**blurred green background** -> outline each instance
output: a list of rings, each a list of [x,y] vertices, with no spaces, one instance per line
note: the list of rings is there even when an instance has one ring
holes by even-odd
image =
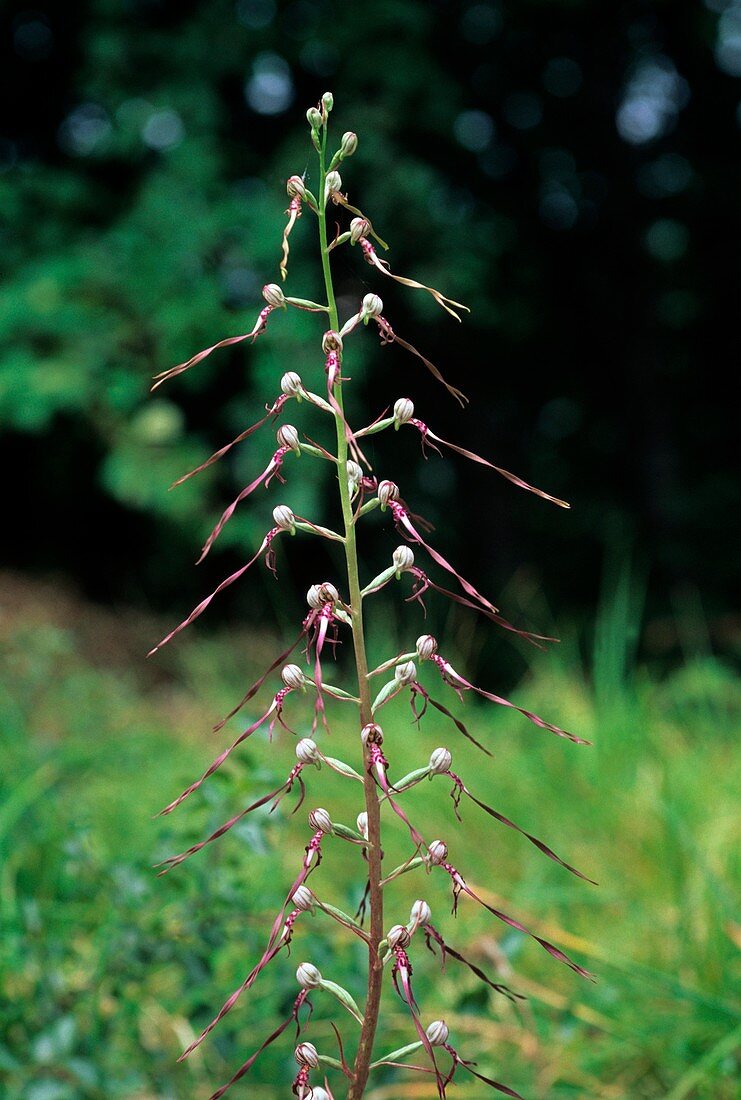
[[[466,704],[471,722],[496,755],[484,764],[453,729],[429,715],[418,732],[400,703],[386,711],[387,750],[397,777],[447,743],[471,788],[600,881],[598,890],[578,882],[471,806],[459,826],[440,781],[408,797],[411,809],[447,840],[467,877],[599,975],[592,987],[467,903],[453,921],[444,882],[410,876],[390,892],[390,924],[421,894],[450,942],[529,998],[514,1009],[450,960],[446,974],[415,944],[415,980],[424,1018],[445,1014],[461,1053],[529,1097],[729,1099],[738,1095],[737,753],[739,620],[733,602],[739,509],[733,487],[738,418],[727,385],[736,344],[741,6],[737,1],[456,3],[443,0],[383,0],[364,6],[309,0],[98,1],[0,5],[0,445],[7,497],[0,595],[0,1096],[15,1100],[207,1098],[290,1007],[295,964],[308,957],[362,1000],[362,957],[318,918],[301,922],[293,945],[186,1066],[175,1059],[254,963],[307,840],[303,815],[261,814],[171,875],[157,880],[151,864],[192,843],[285,777],[293,759],[288,736],[252,746],[169,819],[151,819],[216,754],[210,728],[278,652],[278,637],[295,631],[309,582],[340,575],[338,559],[304,540],[279,551],[279,583],[257,569],[168,651],[145,663],[147,648],[258,544],[277,502],[329,524],[337,520],[331,483],[305,461],[236,514],[210,559],[195,571],[192,558],[224,504],[263,468],[274,448],[268,429],[206,474],[169,494],[167,485],[254,419],[288,368],[319,390],[324,379],[315,318],[280,315],[256,346],[225,349],[150,399],[150,376],[253,324],[263,283],[277,279],[288,175],[317,176],[303,113],[329,87],[335,93],[333,132],[358,131],[359,152],[343,166],[343,184],[391,245],[391,269],[435,285],[473,309],[460,328],[425,297],[380,279],[353,249],[334,254],[342,317],[370,290],[381,293],[394,328],[432,357],[472,400],[463,413],[409,356],[361,335],[346,359],[351,417],[370,419],[403,394],[438,434],[484,454],[574,505],[567,514],[458,459],[422,458],[413,434],[375,438],[372,461],[437,528],[431,539],[516,621],[558,633],[561,644],[540,655],[431,598],[427,621],[393,594],[370,609],[371,650],[379,662],[427,628],[446,636],[446,651],[479,682],[590,738],[593,748],[566,745],[509,714]],[[359,901],[356,858],[335,844],[312,883],[322,896],[351,911]],[[293,233],[288,293],[321,296],[313,217],[306,211]],[[265,1054],[233,1095],[287,1096],[293,1072],[289,1038]],[[323,771],[310,777],[309,802],[352,824],[356,793]],[[362,550],[368,577],[380,571],[398,539],[371,518]],[[378,1073],[371,1100],[434,1096],[427,1081]],[[381,1051],[410,1040],[409,1022],[388,990]],[[309,1037],[333,1055],[332,1007],[318,999]],[[355,739],[336,713],[332,752],[351,758]],[[389,859],[403,852],[403,836],[390,825]],[[490,1095],[461,1077],[460,1096]],[[327,442],[320,419],[298,423]],[[349,683],[346,654],[332,678]]]

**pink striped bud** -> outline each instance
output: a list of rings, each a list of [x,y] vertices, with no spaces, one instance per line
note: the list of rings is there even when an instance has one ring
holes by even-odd
[[[293,531],[295,523],[295,516],[292,510],[287,505],[279,505],[273,511],[273,517],[275,525],[282,530],[289,531]]]
[[[395,925],[387,933],[386,938],[389,945],[392,949],[398,947],[405,948],[411,943],[411,936],[405,925]]]
[[[303,1042],[298,1045],[295,1050],[294,1055],[296,1062],[301,1066],[307,1066],[311,1068],[317,1068],[319,1065],[319,1059],[317,1051],[313,1044],[307,1042]]]
[[[300,667],[295,664],[289,664],[284,666],[281,672],[281,678],[285,686],[294,690],[304,690],[306,681],[305,675]]]
[[[356,823],[358,832],[366,839],[368,839],[368,815],[366,811],[364,811],[357,815]]]
[[[437,639],[430,635],[421,635],[416,642],[416,650],[420,660],[428,660],[432,658],[437,651],[438,647]]]
[[[332,111],[334,103],[334,98],[332,92],[325,92],[322,96],[322,103],[324,110],[328,113]]]
[[[297,175],[293,175],[287,180],[286,189],[289,197],[297,197],[303,200],[306,195],[306,190],[303,178]]]
[[[391,501],[399,500],[399,490],[397,485],[391,481],[387,480],[382,480],[378,486],[377,495],[383,510]]]
[[[367,238],[371,230],[370,224],[367,219],[360,217],[354,217],[350,224],[350,239],[353,246],[362,238]]]
[[[291,901],[294,907],[302,911],[312,911],[316,903],[316,898],[311,889],[302,884],[294,892],[291,897]],[[310,964],[302,964],[305,966]]]
[[[295,372],[287,372],[281,377],[280,387],[282,392],[288,396],[296,397],[301,394],[302,386],[302,381],[300,375]]]
[[[323,120],[321,112],[315,107],[310,107],[306,113],[306,117],[313,132],[317,132],[322,126]]]
[[[276,284],[266,284],[262,290],[262,296],[267,303],[274,308],[280,308],[285,306],[285,296],[280,286]]]
[[[361,731],[361,739],[364,745],[375,744],[379,745],[383,743],[383,732],[381,727],[374,723],[368,723]]]
[[[448,772],[452,764],[452,753],[445,747],[434,749],[430,757],[428,766],[432,774],[444,774]]]
[[[304,764],[314,764],[319,762],[320,757],[318,748],[315,742],[309,738],[303,738],[297,743],[295,751],[297,759]]]
[[[397,573],[402,573],[412,568],[415,560],[413,551],[409,546],[403,545],[395,549],[392,556],[393,563],[396,569]]]
[[[409,398],[400,398],[395,402],[394,409],[394,426],[397,428],[409,422],[414,415],[414,404]]]
[[[395,679],[399,685],[405,686],[416,680],[417,670],[413,661],[407,661],[396,665],[394,672]]]
[[[314,831],[320,831],[327,834],[331,833],[333,829],[333,823],[327,810],[320,807],[311,811],[308,816],[309,824]]]
[[[343,348],[343,341],[338,331],[332,330],[328,330],[323,334],[322,343],[322,348],[325,355],[331,352],[340,352]]]
[[[441,1046],[448,1042],[449,1034],[449,1029],[444,1020],[437,1020],[432,1022],[426,1030],[426,1035],[432,1046]]]
[[[276,436],[278,444],[282,447],[287,447],[295,453],[300,454],[299,436],[297,430],[293,425],[285,424],[278,429]]]
[[[440,865],[447,859],[448,851],[447,845],[442,840],[435,840],[428,846],[428,857],[431,864],[436,865]]]
[[[427,902],[423,900],[416,900],[413,905],[410,912],[410,923],[414,930],[421,925],[428,923],[431,918],[431,909]]]
[[[302,962],[298,967],[296,973],[296,978],[299,984],[305,989],[317,988],[322,982],[322,975],[318,968],[312,964],[307,962]]]
[[[337,588],[330,582],[324,581],[319,587],[319,593],[323,602],[329,602],[336,603],[339,599],[339,594]]]

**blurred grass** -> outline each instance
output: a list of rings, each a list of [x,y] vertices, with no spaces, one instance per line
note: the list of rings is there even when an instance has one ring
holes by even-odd
[[[319,918],[299,921],[292,956],[278,960],[186,1066],[175,1058],[251,967],[297,867],[307,835],[304,815],[261,814],[167,877],[156,879],[150,865],[193,842],[286,775],[293,761],[292,738],[252,745],[168,820],[152,816],[216,755],[211,726],[276,652],[271,639],[235,633],[186,639],[153,665],[138,658],[162,625],[89,609],[51,588],[33,588],[7,577],[0,586],[4,671],[0,694],[0,969],[0,1095],[15,1100],[200,1098],[228,1077],[290,1008],[295,964],[307,957],[362,1000],[363,953]],[[404,798],[426,835],[443,836],[468,880],[598,974],[589,985],[467,901],[454,922],[445,878],[408,875],[388,890],[388,924],[405,919],[412,899],[423,895],[448,941],[529,998],[520,1009],[490,993],[452,959],[443,975],[419,942],[413,949],[416,988],[425,1020],[444,1014],[461,1054],[531,1098],[651,1098],[727,1100],[738,1095],[739,1018],[733,985],[741,931],[737,924],[737,780],[732,768],[739,699],[733,672],[701,650],[662,679],[633,664],[631,638],[638,606],[628,583],[613,586],[601,610],[593,659],[584,660],[574,639],[536,658],[515,699],[595,741],[592,749],[569,745],[535,729],[517,715],[467,705],[469,720],[495,754],[485,760],[439,716],[428,715],[417,732],[401,703],[384,712],[387,751],[396,776],[425,761],[433,746],[449,744],[456,769],[479,796],[536,834],[600,882],[599,889],[580,883],[470,804],[456,823],[444,781],[422,786]],[[311,885],[323,897],[349,910],[358,902],[357,854],[331,840]],[[289,1037],[266,1052],[234,1096],[285,1097],[294,1071]],[[356,789],[325,770],[308,776],[308,806],[320,804],[351,825],[359,808]],[[379,1079],[368,1100],[433,1096],[429,1082],[408,1077]],[[410,1040],[410,1026],[397,999],[386,991],[382,1051]],[[329,1024],[335,1009],[316,997],[310,1036],[325,1053],[337,1053]],[[356,749],[337,709],[330,752],[352,761]],[[389,867],[405,852],[403,835],[392,822],[387,847]],[[490,1092],[461,1078],[457,1095],[478,1099]],[[300,707],[293,705],[287,717],[302,732]],[[351,1050],[355,1027],[349,1019],[342,1029]]]

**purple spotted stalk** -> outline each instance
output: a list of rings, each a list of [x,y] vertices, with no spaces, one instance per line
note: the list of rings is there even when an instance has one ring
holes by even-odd
[[[398,398],[391,412],[356,430],[346,420],[343,399],[345,346],[374,325],[383,346],[399,346],[418,359],[462,406],[468,399],[445,380],[437,367],[392,328],[378,294],[366,294],[355,313],[340,323],[329,261],[334,248],[353,245],[376,272],[405,286],[426,292],[455,320],[466,307],[418,281],[395,275],[375,247],[387,248],[367,217],[347,200],[338,168],[357,148],[356,134],[345,133],[335,154],[328,158],[328,123],[333,101],[330,93],[306,113],[319,163],[317,196],[297,174],[288,179],[289,206],[279,271],[287,279],[291,233],[306,209],[317,219],[326,304],[286,295],[277,283],[263,288],[264,306],[250,332],[226,338],[155,378],[155,387],[187,370],[219,348],[261,337],[275,316],[291,307],[322,315],[323,394],[306,387],[298,374],[288,370],[265,414],[175,484],[199,473],[272,420],[282,416],[290,402],[310,402],[334,425],[335,449],[307,439],[290,423],[277,430],[277,447],[263,470],[225,510],[202,548],[202,561],[241,502],[261,487],[284,481],[295,455],[331,463],[336,474],[343,528],[336,532],[279,504],[255,554],[227,578],[151,651],[155,652],[200,616],[218,594],[241,578],[261,557],[274,573],[281,539],[298,533],[340,543],[345,555],[346,581],[313,583],[307,593],[308,612],[297,634],[215,728],[219,732],[277,673],[281,683],[258,709],[258,715],[162,813],[169,814],[198,789],[257,730],[284,731],[296,738],[296,762],[278,786],[238,811],[207,838],[162,863],[162,875],[224,835],[253,810],[269,805],[271,812],[293,791],[299,791],[298,810],[319,768],[325,765],[364,790],[355,828],[338,823],[323,806],[310,810],[305,849],[269,933],[261,958],[182,1057],[194,1051],[292,939],[295,926],[309,917],[325,917],[362,942],[368,953],[367,986],[362,1010],[351,993],[306,961],[298,965],[296,995],[289,1015],[210,1099],[215,1100],[247,1073],[262,1051],[294,1024],[298,1040],[307,1027],[313,997],[333,996],[360,1030],[356,1042],[346,1042],[337,1027],[338,1058],[302,1039],[295,1048],[297,1070],[291,1091],[301,1100],[338,1099],[343,1076],[347,1100],[361,1100],[372,1071],[391,1066],[432,1077],[440,1099],[461,1069],[506,1096],[519,1095],[505,1084],[483,1075],[453,1046],[447,1025],[416,1002],[412,981],[421,940],[445,964],[448,958],[459,961],[498,994],[515,1000],[519,995],[489,976],[441,936],[426,899],[416,900],[407,921],[400,921],[391,900],[389,921],[384,914],[385,893],[398,876],[420,869],[451,884],[454,914],[462,893],[510,927],[534,939],[550,955],[586,979],[592,976],[560,949],[505,912],[493,907],[469,885],[443,840],[425,837],[404,808],[404,794],[417,784],[440,777],[451,783],[452,808],[459,819],[463,799],[523,836],[544,855],[578,877],[587,878],[542,841],[481,800],[455,770],[449,748],[436,748],[427,763],[396,779],[378,714],[397,696],[406,696],[417,724],[431,705],[484,753],[492,755],[457,716],[421,682],[421,670],[428,666],[458,699],[467,691],[519,712],[536,727],[578,744],[584,740],[468,680],[441,654],[436,638],[423,633],[412,648],[369,670],[363,619],[363,602],[394,582],[412,582],[406,600],[424,605],[422,595],[436,592],[538,645],[551,640],[512,625],[429,541],[429,525],[409,508],[395,482],[375,476],[362,449],[366,438],[388,429],[414,428],[424,448],[445,448],[498,473],[517,486],[565,508],[569,506],[473,452],[441,438],[417,415],[409,397]],[[337,841],[356,846],[362,877],[357,914],[351,916],[322,899],[307,882]],[[375,509],[387,514],[403,542],[394,550],[389,565],[363,586],[358,566],[357,533],[364,517]],[[373,1059],[383,982],[390,981],[410,1017],[410,1040],[405,1046]],[[318,740],[329,728],[328,701],[355,712],[347,727],[355,730],[356,764],[326,754]],[[352,637],[357,684],[349,691],[328,682],[323,674],[326,655],[348,630]],[[391,872],[383,869],[382,811],[398,818],[409,838],[408,858]],[[309,704],[310,737],[294,733],[286,714],[294,698]],[[327,209],[331,204],[351,215],[348,228],[328,242]],[[446,588],[417,563],[417,553],[451,578]],[[300,646],[308,659],[305,669],[289,659]],[[344,1051],[355,1046],[351,1062]]]

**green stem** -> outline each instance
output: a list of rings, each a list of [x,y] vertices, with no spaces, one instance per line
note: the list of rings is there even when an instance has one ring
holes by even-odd
[[[380,807],[377,789],[369,769],[368,751],[364,748],[363,776],[366,812],[368,816],[368,858],[370,923],[368,985],[364,1017],[348,1100],[359,1100],[364,1094],[369,1072],[380,1006],[383,972],[379,964],[378,947],[384,936],[383,923],[382,861]],[[372,721],[371,701],[363,622],[362,598],[359,577],[355,527],[347,475],[348,444],[345,432],[342,384],[339,378],[333,391],[342,415],[335,414],[337,442],[337,469],[345,538],[344,544],[350,601],[353,620],[352,632],[358,684],[359,708],[359,730]],[[340,330],[329,257],[324,196],[326,171],[326,124],[323,129],[320,162],[319,212],[318,216],[322,266],[329,310],[330,327],[336,331]]]

